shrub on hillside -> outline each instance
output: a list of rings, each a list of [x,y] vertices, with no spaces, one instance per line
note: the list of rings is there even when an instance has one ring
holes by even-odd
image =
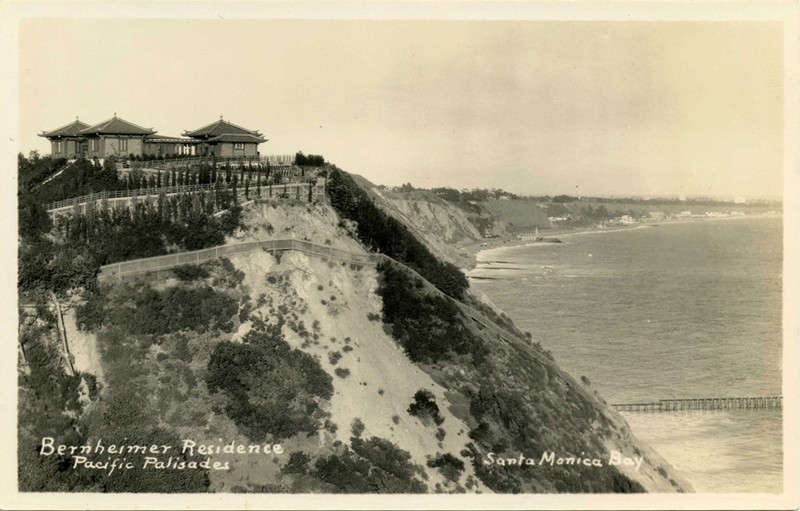
[[[252,330],[243,336],[242,343],[222,342],[215,347],[208,364],[207,386],[211,393],[222,392],[228,396],[225,412],[252,440],[262,440],[269,434],[275,439],[288,438],[299,433],[313,434],[322,426],[315,417],[319,399],[330,399],[333,392],[332,379],[309,354],[290,347],[278,328],[262,330]]]
[[[436,468],[449,480],[453,482],[458,482],[459,478],[465,467],[464,462],[449,453],[439,454],[426,462],[427,466],[432,468]]]
[[[38,289],[52,290],[58,294],[62,294],[68,290],[77,288],[92,289],[96,286],[96,277],[99,272],[99,265],[97,261],[85,247],[61,246],[43,237],[35,240],[22,242],[19,247],[18,287],[23,291]]]
[[[421,389],[414,394],[414,401],[407,410],[410,415],[420,418],[425,423],[432,420],[436,425],[440,425],[444,422],[444,418],[440,415],[440,411],[433,394],[429,390]]]
[[[180,439],[165,425],[159,425],[152,413],[153,400],[141,398],[153,392],[153,379],[149,379],[146,352],[134,335],[111,328],[96,337],[105,375],[102,388],[87,374],[67,375],[56,343],[52,343],[45,331],[31,337],[23,329],[21,342],[25,350],[29,375],[20,380],[18,478],[20,490],[43,492],[135,492],[182,493],[206,491],[209,483],[206,470],[125,470],[115,472],[112,476],[93,470],[71,470],[76,457],[68,453],[62,456],[42,456],[38,454],[43,436],[53,437],[56,444],[83,445],[103,439],[125,438],[128,445],[179,445]],[[79,399],[81,379],[87,383],[92,405],[85,408]],[[143,465],[145,453],[127,453],[127,460],[139,467]],[[176,463],[187,459],[179,452],[175,458]],[[150,368],[157,363],[153,358],[150,362]],[[102,397],[96,401],[98,390]]]
[[[351,425],[351,432],[354,437],[360,437],[365,430],[365,426],[363,422],[360,418],[355,418]]]
[[[284,474],[305,475],[308,471],[309,467],[309,463],[311,459],[309,455],[301,451],[296,451],[291,453],[288,462],[281,468],[281,472]]]

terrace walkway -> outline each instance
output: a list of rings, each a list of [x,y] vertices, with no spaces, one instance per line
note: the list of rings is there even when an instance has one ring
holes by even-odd
[[[72,214],[77,207],[79,212],[85,213],[89,203],[95,204],[106,201],[109,206],[134,203],[149,198],[156,198],[163,193],[167,196],[185,193],[212,192],[218,188],[216,184],[211,183],[167,187],[104,191],[47,204],[45,208],[50,216],[54,219],[57,215]],[[308,200],[309,194],[309,187],[312,187],[310,200],[324,203],[326,199],[324,191],[324,181],[318,184],[302,183],[291,183],[268,185],[261,185],[259,198],[291,198],[301,200]],[[257,188],[250,182],[249,191],[251,199],[257,197]],[[240,183],[237,188],[240,198],[245,199],[245,187]],[[232,190],[232,183],[223,183],[219,185],[219,190]]]

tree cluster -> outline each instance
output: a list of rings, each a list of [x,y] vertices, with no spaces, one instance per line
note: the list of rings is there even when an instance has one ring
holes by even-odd
[[[302,151],[296,153],[294,163],[299,166],[305,166],[320,167],[324,165],[325,163],[324,157],[321,155],[313,155],[315,154],[304,155]]]
[[[87,202],[85,213],[76,206],[76,212],[59,220],[56,241],[52,238],[30,232],[20,245],[19,272],[18,282],[21,290],[26,290],[41,287],[61,292],[74,287],[91,287],[101,265],[133,259],[168,254],[168,247],[176,247],[181,250],[196,250],[222,244],[227,236],[240,225],[241,209],[235,199],[236,191],[218,189],[210,192],[167,196],[162,193],[154,202],[149,199],[131,206],[112,208],[103,203],[97,207]],[[222,215],[214,216],[218,211],[223,211]]]

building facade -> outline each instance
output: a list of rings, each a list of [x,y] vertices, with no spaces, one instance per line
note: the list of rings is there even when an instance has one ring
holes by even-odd
[[[51,143],[51,155],[55,158],[64,158],[71,159],[79,157],[83,155],[85,150],[85,139],[80,132],[84,129],[90,127],[89,125],[80,121],[77,119],[71,123],[51,131],[43,133],[39,135],[48,139]]]
[[[116,116],[96,125],[87,128],[79,132],[86,138],[87,146],[86,157],[103,159],[110,156],[121,157],[132,155],[140,156],[144,154],[144,144],[145,138],[156,133],[154,130],[141,127]]]
[[[258,156],[258,145],[267,141],[260,132],[246,129],[224,120],[220,116],[220,120],[192,131],[183,132],[184,136],[198,142],[198,155],[214,155],[220,157],[251,157]]]
[[[259,157],[258,145],[267,141],[260,132],[244,128],[222,119],[192,131],[185,132],[183,137],[172,137],[160,135],[151,128],[145,128],[115,116],[92,127],[78,120],[54,130],[39,134],[51,142],[51,155],[56,158],[74,159],[83,157],[103,159],[107,157],[139,157],[144,156],[167,157],[179,155],[196,155],[224,157]]]

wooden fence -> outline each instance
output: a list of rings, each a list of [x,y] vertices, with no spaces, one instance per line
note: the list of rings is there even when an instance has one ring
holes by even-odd
[[[185,252],[110,264],[101,267],[100,279],[123,278],[130,275],[162,271],[188,264],[198,264],[219,258],[261,250],[269,252],[279,252],[293,250],[323,258],[329,260],[364,266],[375,266],[381,261],[381,256],[376,254],[367,254],[353,253],[323,245],[319,245],[305,240],[289,239],[282,240],[267,240],[220,246],[196,251]]]

